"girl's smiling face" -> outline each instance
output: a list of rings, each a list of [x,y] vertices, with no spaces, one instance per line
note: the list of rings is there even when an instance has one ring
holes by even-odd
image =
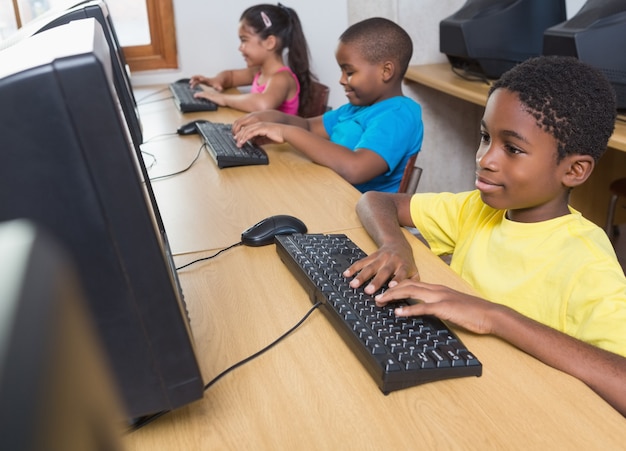
[[[576,156],[569,156],[557,163],[557,140],[539,126],[536,120],[513,92],[501,88],[495,90],[488,99],[481,125],[481,141],[476,157],[476,188],[480,190],[483,201],[493,208],[508,210],[507,217],[511,220],[522,222],[537,222],[568,214],[568,198],[569,188],[564,182]]]
[[[252,67],[261,66],[264,61],[267,57],[268,51],[263,44],[264,42],[254,30],[254,29],[242,21],[239,25],[238,33],[240,41],[239,50],[244,58],[248,67]]]

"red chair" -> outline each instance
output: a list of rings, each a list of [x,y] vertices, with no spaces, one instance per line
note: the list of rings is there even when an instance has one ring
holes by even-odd
[[[422,168],[415,166],[415,164],[418,153],[414,154],[416,155],[411,156],[406,165],[400,184],[398,192],[401,193],[415,193],[422,173]]]
[[[315,117],[323,114],[328,108],[329,89],[327,86],[313,80],[311,87],[310,101],[308,105],[301,111],[299,115],[306,118]]]

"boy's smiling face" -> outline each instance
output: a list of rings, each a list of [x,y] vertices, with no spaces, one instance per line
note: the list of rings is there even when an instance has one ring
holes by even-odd
[[[340,83],[345,90],[346,96],[351,104],[359,106],[368,106],[385,99],[389,96],[387,92],[388,89],[385,82],[385,68],[383,64],[374,64],[366,60],[361,54],[360,49],[354,44],[339,42],[336,52],[336,58],[341,70],[341,74]]]
[[[542,129],[515,93],[501,88],[495,90],[488,99],[481,125],[481,141],[476,157],[476,188],[480,190],[483,201],[493,208],[508,210],[507,217],[511,220],[522,222],[538,222],[569,214],[568,199],[572,166],[580,156],[568,156],[557,163],[557,141],[552,135]]]

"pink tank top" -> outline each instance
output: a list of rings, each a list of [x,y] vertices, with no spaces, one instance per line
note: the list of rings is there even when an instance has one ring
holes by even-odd
[[[299,107],[299,99],[300,87],[299,82],[296,76],[290,68],[286,66],[284,66],[277,71],[279,72],[287,70],[292,76],[296,82],[297,87],[296,94],[292,98],[285,101],[278,107],[278,110],[287,114],[297,115]],[[260,93],[264,92],[266,88],[266,84],[262,85],[258,84],[258,80],[260,76],[260,71],[254,77],[251,89],[251,93]]]

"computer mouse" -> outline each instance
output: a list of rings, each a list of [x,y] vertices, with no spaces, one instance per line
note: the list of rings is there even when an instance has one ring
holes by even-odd
[[[182,125],[177,129],[177,133],[180,135],[189,135],[198,133],[196,126],[197,123],[205,123],[210,122],[207,120],[199,119],[187,123]]]
[[[275,215],[264,219],[242,232],[241,239],[242,243],[249,246],[262,246],[272,244],[276,235],[281,235],[299,233],[307,233],[307,226],[300,219],[287,215]]]

